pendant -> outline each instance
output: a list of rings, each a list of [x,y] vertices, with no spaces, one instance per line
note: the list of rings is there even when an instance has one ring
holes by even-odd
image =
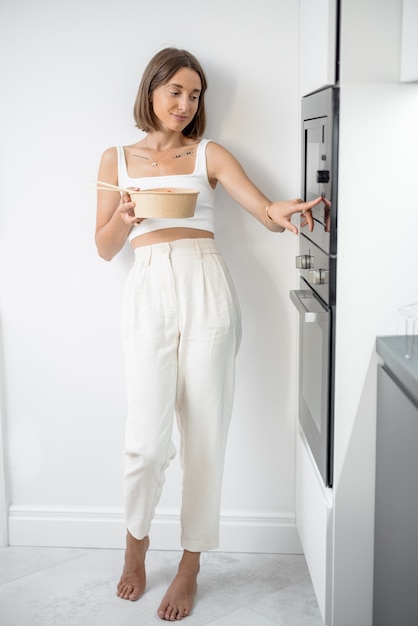
[[[152,167],[156,167],[157,166],[157,162],[152,162],[151,166],[152,164]]]

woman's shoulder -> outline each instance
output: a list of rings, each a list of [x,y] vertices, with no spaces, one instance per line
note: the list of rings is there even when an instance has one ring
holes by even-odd
[[[211,139],[205,138],[200,139],[200,144],[204,144],[207,153],[216,153],[220,152],[224,150],[223,146],[217,142]]]
[[[199,142],[199,147],[205,151],[207,159],[217,159],[215,160],[221,159],[230,154],[228,150],[223,146],[219,143],[211,139],[205,138],[201,138]]]
[[[211,142],[207,145],[206,157],[208,174],[211,181],[218,181],[224,184],[225,179],[235,175],[241,171],[241,167],[237,159],[232,152],[218,142]]]
[[[228,149],[218,142],[211,139],[207,139],[203,140],[207,143],[208,149],[209,149],[214,152],[227,154],[231,154]]]
[[[102,154],[102,161],[108,163],[112,163],[117,162],[118,154],[118,147],[114,146],[105,149]]]
[[[211,159],[222,160],[222,161],[231,159],[235,159],[234,155],[225,147],[219,143],[212,140],[208,140],[207,149],[207,157]]]

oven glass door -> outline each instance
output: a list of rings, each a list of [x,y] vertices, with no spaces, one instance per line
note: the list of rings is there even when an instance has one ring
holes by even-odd
[[[320,197],[324,200],[311,210],[315,221],[315,229],[311,234],[307,227],[301,227],[301,231],[308,237],[312,238],[319,247],[329,254],[336,254],[337,250],[336,234],[337,230],[337,200],[338,158],[339,93],[338,88],[329,88],[305,97],[302,101],[301,190],[301,197],[308,201]]]
[[[291,298],[299,312],[299,421],[324,482],[327,486],[331,486],[330,429],[330,352],[331,311],[323,305],[310,289],[303,289],[290,292]]]
[[[330,248],[330,221],[331,217],[330,182],[330,170],[329,157],[327,153],[328,117],[304,121],[304,166],[303,171],[305,175],[302,194],[306,201],[313,200],[320,196],[325,200],[313,208],[312,212],[315,222],[315,229],[313,234],[309,234],[307,226],[301,228],[301,232],[314,239],[317,245],[329,254]]]

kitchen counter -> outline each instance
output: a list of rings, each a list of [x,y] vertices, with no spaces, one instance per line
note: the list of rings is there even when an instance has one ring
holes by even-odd
[[[397,336],[377,337],[376,344],[376,349],[377,353],[384,361],[385,367],[403,388],[410,397],[414,403],[418,406],[418,336],[414,336],[414,350],[411,358],[405,358],[405,346],[406,338],[402,335]]]

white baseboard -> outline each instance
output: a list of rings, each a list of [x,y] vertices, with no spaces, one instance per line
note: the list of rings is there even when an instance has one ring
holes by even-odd
[[[44,507],[24,507],[13,505],[9,507],[9,545],[16,546],[75,547],[124,549],[125,531],[122,511],[118,509],[63,507],[55,509]],[[258,514],[234,513],[221,516],[220,552],[255,552],[285,554],[301,554],[302,550],[297,531],[294,512],[275,515],[267,511]],[[155,516],[151,532],[152,548],[158,550],[181,550],[179,541],[180,531],[179,516],[177,512],[159,511]]]

